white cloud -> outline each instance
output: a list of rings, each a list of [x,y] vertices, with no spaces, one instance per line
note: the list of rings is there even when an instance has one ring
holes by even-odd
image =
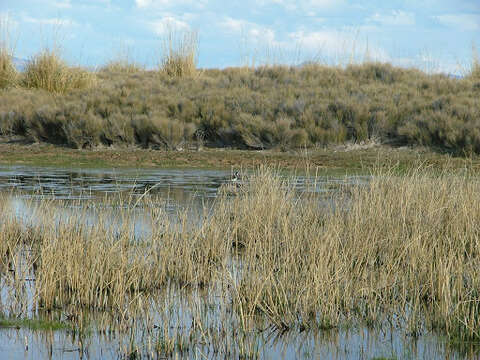
[[[272,28],[242,19],[236,19],[226,16],[219,24],[221,29],[233,36],[242,36],[252,52],[273,51],[275,56],[289,60],[305,60],[305,57],[327,61],[340,62],[344,60],[362,60],[368,51],[370,59],[378,61],[386,61],[390,60],[388,53],[382,48],[370,43],[365,39],[359,36],[360,32],[355,28],[343,28],[339,30],[325,28],[318,31],[312,31],[307,28],[300,28],[292,32],[283,33],[276,31]]]
[[[289,11],[293,11],[297,10],[299,5],[300,5],[299,2],[295,1],[281,0],[259,0],[257,3],[260,7],[265,6],[272,5],[272,4],[281,6],[282,7]]]
[[[382,48],[369,44],[367,40],[360,39],[358,34],[351,31],[325,29],[325,30],[310,32],[303,30],[292,32],[287,35],[289,39],[288,43],[293,44],[307,50],[319,57],[336,61],[340,61],[346,58],[357,60],[363,59],[368,49],[368,54],[371,59],[377,61],[385,61],[389,60],[389,54]]]
[[[19,23],[16,19],[14,19],[12,15],[8,12],[0,12],[0,29],[3,31],[13,30],[10,28],[14,28],[18,27]]]
[[[442,24],[447,26],[456,28],[461,30],[470,31],[480,30],[480,15],[470,14],[443,14],[445,15],[436,16],[432,17]]]
[[[72,7],[71,1],[69,0],[64,0],[62,1],[54,1],[52,4],[54,7],[64,9],[68,9]]]
[[[18,33],[19,26],[19,22],[14,19],[8,12],[0,12],[0,47],[5,47],[9,51],[13,51],[17,39],[15,35]]]
[[[251,29],[247,32],[251,39],[252,38],[254,43],[259,43],[257,42],[263,43],[268,45],[269,44],[274,46],[278,44],[278,42],[276,39],[275,31],[269,28],[263,27],[258,27],[260,28],[255,28]]]
[[[262,25],[256,23],[241,19],[234,19],[227,16],[219,23],[220,27],[228,33],[236,35],[240,35],[245,37],[253,44],[260,44],[258,43],[273,45],[277,45],[276,35],[274,30],[266,26]]]
[[[394,10],[389,14],[381,14],[377,12],[371,16],[366,20],[373,22],[379,23],[383,25],[404,26],[408,26],[415,25],[415,14],[399,10]]]
[[[172,30],[177,31],[181,31],[190,29],[190,26],[184,21],[178,19],[172,16],[166,16],[161,19],[154,21],[148,23],[151,29],[158,35],[163,35],[167,33]]]
[[[228,32],[238,34],[245,30],[249,25],[249,22],[241,19],[234,19],[230,17],[226,16],[220,23],[220,26]]]
[[[135,3],[138,8],[151,9],[155,9],[164,10],[167,8],[171,8],[182,5],[187,5],[194,6],[197,8],[204,8],[207,3],[207,0],[135,0]]]
[[[137,7],[142,8],[146,8],[151,6],[155,3],[159,4],[160,5],[167,5],[171,3],[173,1],[169,0],[159,0],[155,2],[154,0],[135,0],[135,3]]]
[[[296,1],[288,0],[259,0],[258,4],[263,5],[277,4],[283,7],[287,10],[292,11],[296,10],[309,11],[324,9],[330,9],[340,7],[345,4],[344,0],[300,0]]]
[[[76,22],[70,19],[60,18],[52,17],[54,18],[36,18],[28,16],[23,16],[22,19],[25,22],[35,24],[44,25],[63,26],[67,27],[79,25]]]
[[[315,8],[326,8],[333,7],[337,6],[342,3],[342,1],[334,0],[310,0],[306,1],[302,1],[308,5]]]
[[[432,54],[424,53],[418,55],[410,57],[396,57],[391,60],[392,64],[406,68],[416,68],[429,73],[457,74],[462,74],[464,71],[464,67],[461,66],[461,64],[457,63],[451,59],[440,61],[438,57]]]

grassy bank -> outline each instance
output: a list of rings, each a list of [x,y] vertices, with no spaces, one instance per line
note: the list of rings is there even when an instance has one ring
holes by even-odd
[[[103,313],[111,322],[101,323],[111,331],[140,326],[144,343],[131,350],[140,355],[154,351],[165,355],[184,354],[200,349],[211,356],[258,358],[257,338],[266,327],[278,332],[332,330],[358,325],[381,329],[398,328],[408,337],[417,338],[428,333],[443,334],[456,343],[479,340],[480,311],[479,307],[480,203],[475,195],[480,189],[478,178],[469,168],[455,173],[413,168],[399,178],[396,169],[380,172],[368,184],[344,187],[325,201],[312,193],[304,193],[300,199],[288,180],[282,180],[268,169],[260,169],[250,178],[241,195],[236,197],[220,196],[202,223],[191,224],[185,213],[179,213],[176,221],[171,221],[155,198],[145,196],[139,201],[130,197],[115,196],[100,209],[80,203],[71,214],[72,203],[45,201],[30,204],[35,210],[34,221],[25,225],[8,210],[11,199],[4,194],[0,199],[0,268],[10,289],[11,311],[22,311],[30,300],[25,285],[25,277],[36,278],[33,286],[34,300],[38,309],[67,312],[69,321],[79,327],[87,326],[85,312]],[[144,239],[135,234],[135,220],[138,209],[143,209],[142,218],[152,227]],[[113,226],[108,208],[116,208],[120,226]]]
[[[135,147],[105,147],[93,149],[73,149],[46,144],[36,144],[24,145],[0,141],[0,164],[13,165],[49,166],[71,168],[191,168],[217,169],[246,168],[265,164],[291,171],[304,172],[306,168],[317,169],[323,173],[340,174],[369,173],[372,166],[390,167],[394,165],[406,169],[419,164],[439,169],[458,169],[466,166],[476,169],[480,168],[480,158],[476,155],[468,158],[451,156],[432,151],[426,148],[402,148],[386,146],[360,146],[352,145],[333,147],[322,149],[302,149],[285,151],[267,150],[260,151],[225,149],[212,149],[206,148],[201,151],[160,151]]]
[[[31,140],[76,148],[94,148],[98,146],[137,145],[145,148],[173,150],[178,149],[210,147],[231,147],[241,149],[279,149],[318,148],[333,144],[372,142],[402,145],[418,145],[462,155],[480,152],[480,134],[478,130],[480,80],[474,71],[463,79],[457,79],[442,75],[430,75],[415,69],[405,69],[377,63],[367,63],[343,68],[310,64],[298,67],[281,66],[259,67],[255,69],[231,68],[220,70],[205,70],[192,75],[173,76],[167,71],[148,71],[119,67],[106,67],[92,75],[96,79],[87,86],[73,86],[55,95],[45,90],[15,86],[1,90],[0,103],[0,135],[21,135]],[[79,82],[91,78],[84,73],[77,78]]]

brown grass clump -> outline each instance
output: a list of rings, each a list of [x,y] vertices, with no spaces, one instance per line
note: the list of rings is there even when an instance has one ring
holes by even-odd
[[[27,64],[23,78],[23,83],[26,87],[31,88],[43,89],[49,92],[61,94],[71,90],[88,88],[94,84],[95,78],[93,74],[78,68],[74,68],[68,67],[60,57],[57,51],[46,49],[30,60]]]
[[[453,338],[465,339],[478,338],[477,328],[480,324],[479,279],[480,244],[478,240],[480,224],[480,202],[470,194],[480,191],[480,184],[477,179],[467,175],[433,174],[423,170],[412,170],[405,176],[398,177],[391,173],[379,173],[366,185],[351,188],[344,195],[333,198],[333,206],[320,206],[317,199],[300,200],[285,183],[264,174],[255,177],[247,195],[235,201],[230,210],[222,212],[232,219],[229,236],[244,255],[242,279],[234,288],[233,296],[239,313],[252,315],[259,312],[268,317],[277,327],[287,329],[298,326],[302,328],[339,326],[342,322],[356,319],[369,324],[381,323],[387,319],[396,318],[409,334],[420,334],[432,330],[445,332]]]
[[[57,50],[45,49],[29,62],[24,74],[17,74],[12,64],[8,27],[0,22],[0,30],[5,29],[0,50],[0,88],[12,88],[3,92],[0,104],[0,132],[28,137],[37,140],[70,147],[121,146],[137,145],[150,148],[175,149],[210,147],[230,147],[242,149],[271,149],[290,150],[353,144],[362,146],[380,144],[425,146],[437,151],[458,155],[480,154],[480,133],[478,125],[480,63],[474,46],[471,71],[461,79],[442,74],[431,74],[412,68],[408,69],[368,60],[361,64],[350,64],[344,67],[322,65],[315,62],[307,62],[299,66],[271,65],[202,70],[202,76],[197,76],[198,34],[194,31],[183,31],[167,25],[158,71],[149,71],[132,61],[126,50],[96,73],[66,66]],[[31,89],[39,88],[55,94],[55,106],[45,106],[44,94],[39,91],[28,94],[15,88],[15,84]],[[98,78],[102,86],[93,87]]]
[[[478,51],[475,46],[474,46],[472,50],[472,63],[470,72],[469,76],[474,79],[479,80],[480,80],[480,59]]]
[[[252,328],[270,326],[283,332],[293,329],[332,329],[348,324],[383,327],[395,326],[414,338],[429,332],[447,334],[452,340],[479,340],[480,312],[480,201],[473,195],[480,191],[479,179],[468,171],[454,174],[419,168],[400,176],[394,170],[378,172],[365,184],[340,186],[336,192],[326,198],[312,192],[298,193],[293,186],[293,179],[283,179],[274,170],[260,169],[248,178],[237,196],[222,194],[211,209],[206,209],[202,222],[193,221],[183,212],[173,221],[148,193],[136,200],[120,197],[107,203],[106,208],[120,206],[118,210],[109,214],[91,204],[82,211],[71,211],[71,203],[39,202],[34,220],[26,225],[9,212],[8,197],[0,197],[0,271],[4,271],[18,295],[26,278],[35,277],[35,299],[45,309],[68,308],[109,311],[123,318],[129,306],[138,300],[140,309],[145,312],[149,302],[145,298],[165,300],[157,291],[177,286],[199,292],[204,289],[215,298],[214,313],[207,316],[202,310],[210,307],[197,304],[207,300],[199,295],[195,301],[184,304],[193,315],[195,328],[202,332],[202,339],[215,343],[213,327],[221,326],[219,334],[238,328],[238,334],[250,333]],[[149,229],[143,238],[136,233],[139,207],[142,211],[142,219]]]
[[[67,91],[56,96],[54,106],[47,111],[43,92],[33,92],[26,97],[25,92],[14,89],[4,92],[0,106],[0,117],[12,117],[11,121],[23,123],[16,135],[22,135],[43,128],[39,141],[77,147],[131,145],[163,149],[188,148],[200,141],[207,147],[232,147],[244,149],[294,149],[353,143],[361,145],[379,143],[398,145],[418,145],[458,155],[480,153],[480,134],[477,128],[479,83],[473,76],[457,79],[442,75],[428,75],[418,70],[397,68],[387,64],[370,63],[349,66],[345,69],[310,64],[300,67],[272,66],[246,72],[241,69],[205,70],[200,77],[173,77],[164,71],[99,71],[94,75],[102,85],[75,92]],[[62,80],[59,89],[67,87]],[[68,132],[63,129],[68,122]]]
[[[201,77],[172,77],[165,72],[143,71],[130,73],[101,71],[95,74],[103,86],[90,88],[80,92],[67,92],[56,96],[55,111],[44,112],[44,96],[39,91],[29,95],[26,102],[24,92],[10,90],[4,94],[5,101],[0,102],[0,114],[12,114],[26,124],[27,130],[39,127],[39,121],[58,125],[47,127],[41,141],[70,146],[79,142],[76,138],[58,137],[64,123],[58,117],[65,117],[69,124],[69,135],[76,137],[84,132],[84,120],[101,125],[94,127],[95,133],[84,135],[97,140],[84,142],[93,145],[139,145],[145,147],[175,149],[202,140],[206,147],[233,147],[245,149],[291,149],[349,143],[389,143],[399,145],[420,145],[459,155],[480,152],[480,136],[476,124],[478,104],[478,82],[472,77],[454,79],[441,75],[427,75],[417,70],[396,68],[387,64],[372,63],[352,66],[342,69],[311,64],[304,67],[269,67],[246,73],[240,69],[206,70]]]
[[[17,85],[18,77],[17,71],[13,62],[13,57],[15,45],[15,40],[12,36],[11,30],[12,24],[8,16],[4,14],[0,19],[0,89],[10,88]]]
[[[196,63],[197,65],[198,37],[197,32],[193,31],[178,32],[171,28],[167,33],[167,34],[163,44],[163,58],[160,65],[161,71],[172,77],[191,77],[197,74]]]
[[[139,143],[144,147],[155,147],[167,150],[176,150],[183,149],[186,144],[192,137],[196,127],[193,124],[172,120],[164,116],[157,114],[152,114],[150,117],[146,116],[137,116],[132,119],[132,124]]]
[[[116,73],[133,74],[144,70],[144,67],[136,63],[131,61],[127,58],[128,59],[122,59],[114,60],[109,62],[104,66],[100,68],[100,71],[111,73]]]
[[[31,203],[36,220],[26,228],[13,216],[6,216],[7,210],[0,220],[0,267],[11,268],[22,259],[22,274],[24,278],[35,277],[35,291],[39,304],[45,309],[74,307],[80,309],[120,311],[136,296],[150,294],[172,282],[184,286],[203,286],[211,282],[214,272],[225,252],[221,248],[222,244],[205,241],[201,229],[186,233],[186,214],[180,214],[180,222],[174,225],[161,208],[149,202],[146,218],[152,226],[152,232],[148,240],[135,240],[135,203],[128,204],[129,198],[124,198],[127,208],[113,219],[118,226],[112,225],[112,213],[83,211],[65,216],[67,204]],[[0,200],[0,209],[8,209],[9,198],[2,196]],[[22,249],[25,245],[30,249],[27,257],[22,255]],[[92,215],[96,217],[95,224],[88,224]],[[111,202],[110,206],[118,206],[118,199]],[[21,276],[15,282],[22,282]]]
[[[12,87],[16,85],[18,79],[18,75],[12,60],[12,54],[4,47],[0,47],[0,88],[2,89]]]

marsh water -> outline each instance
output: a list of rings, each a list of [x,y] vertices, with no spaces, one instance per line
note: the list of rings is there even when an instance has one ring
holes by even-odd
[[[194,222],[201,218],[198,214],[205,213],[215,200],[219,187],[231,177],[231,171],[212,170],[180,169],[65,169],[42,167],[0,166],[0,191],[13,194],[12,210],[20,216],[28,217],[30,204],[43,199],[58,200],[74,204],[68,211],[74,213],[83,203],[92,205],[92,201],[100,206],[109,197],[124,193],[134,201],[145,194],[155,194],[172,218],[181,210],[189,211]],[[256,357],[263,359],[372,359],[376,358],[413,359],[455,358],[476,357],[475,351],[470,349],[460,352],[452,348],[444,338],[431,334],[425,334],[419,337],[412,337],[394,326],[379,329],[358,326],[313,332],[293,330],[282,334],[267,330],[255,333],[250,340],[254,345]],[[50,358],[71,359],[83,358],[90,359],[115,359],[124,357],[124,350],[131,342],[132,330],[106,332],[97,330],[93,325],[86,336],[80,336],[70,330],[33,330],[21,327],[5,327],[0,329],[0,359],[46,359]],[[362,185],[368,181],[368,177],[354,176],[347,178],[322,177],[320,173],[312,187],[310,178],[296,175],[294,185],[298,192],[313,191],[319,194],[319,201],[336,190],[340,184]],[[155,306],[152,306],[152,328],[146,332],[152,336],[163,327],[157,324],[166,323],[169,327],[174,321],[177,327],[187,308],[181,300],[169,299],[171,320],[155,313]],[[213,354],[210,344],[198,343],[188,352],[175,353],[177,357],[207,359]],[[141,222],[141,208],[138,217],[140,234],[148,234],[148,225]],[[2,313],[6,313],[8,296],[3,293],[1,306]],[[224,358],[239,357],[224,354]],[[210,299],[212,306],[216,306],[215,300]],[[148,347],[148,341],[142,345]]]

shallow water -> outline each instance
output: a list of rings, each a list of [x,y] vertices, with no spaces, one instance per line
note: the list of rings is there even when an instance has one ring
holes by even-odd
[[[258,354],[261,359],[366,359],[382,358],[389,359],[463,359],[465,354],[452,353],[446,350],[439,340],[433,337],[427,337],[417,342],[406,339],[399,333],[386,335],[363,329],[354,331],[344,331],[337,334],[318,334],[312,335],[293,334],[283,338],[270,339],[266,336],[260,336],[258,342]],[[2,329],[0,333],[0,354],[8,354],[8,359],[76,359],[80,358],[91,359],[119,359],[118,350],[123,342],[115,337],[95,335],[81,341],[64,331],[34,331],[22,329]],[[212,354],[199,345],[188,354],[177,353],[177,358],[204,359],[213,358]]]
[[[0,166],[0,191],[7,192],[14,191],[22,195],[15,198],[14,205],[14,211],[21,216],[30,214],[29,201],[50,199],[70,202],[71,206],[67,212],[75,213],[75,208],[81,207],[84,200],[95,200],[98,204],[97,209],[101,207],[107,197],[121,193],[133,203],[145,195],[156,197],[156,202],[161,201],[162,208],[172,216],[171,220],[175,222],[178,212],[184,210],[189,212],[189,217],[194,224],[211,205],[213,201],[217,196],[219,187],[230,179],[232,175],[232,171],[187,169],[76,169],[16,166]],[[337,190],[340,185],[350,184],[364,184],[369,180],[369,176],[352,176],[347,179],[318,176],[315,180],[304,176],[296,176],[289,179],[291,186],[297,189],[299,194],[304,191],[315,192],[321,197],[325,197]],[[138,217],[138,231],[148,231],[148,227],[142,226],[141,211]],[[93,217],[95,211],[90,211]]]
[[[38,197],[53,197],[57,199],[73,199],[82,198],[86,199],[104,194],[126,192],[141,194],[153,187],[151,193],[158,193],[179,203],[186,203],[193,198],[206,199],[216,197],[218,187],[231,177],[232,172],[219,170],[175,169],[74,169],[39,167],[15,166],[0,166],[0,191],[6,191],[14,189],[29,193]],[[336,185],[345,184],[345,178],[326,177],[319,174],[315,182],[315,186],[312,186],[312,179],[304,176],[294,176],[293,185],[300,191],[308,188],[320,193],[331,191]],[[351,176],[347,178],[350,185],[368,182],[368,176]]]
[[[33,215],[28,202],[44,199],[71,201],[71,205],[63,216],[68,216],[82,206],[83,200],[94,201],[101,208],[103,200],[120,192],[132,197],[134,201],[146,193],[154,195],[159,199],[167,212],[173,217],[179,209],[190,209],[192,216],[209,206],[217,195],[217,188],[230,177],[230,171],[184,169],[180,170],[124,169],[119,170],[101,169],[67,169],[15,166],[10,167],[0,166],[0,191],[17,193],[11,209],[30,222]],[[402,359],[423,359],[476,357],[475,349],[462,354],[451,349],[443,338],[428,334],[415,339],[406,335],[403,331],[393,328],[371,329],[359,326],[350,328],[321,331],[317,333],[293,331],[283,335],[266,330],[255,334],[248,340],[260,359],[369,359],[380,357]],[[148,329],[131,327],[135,330],[123,332],[114,331],[108,335],[92,329],[85,338],[66,330],[51,331],[8,328],[0,328],[0,358],[19,359],[46,359],[50,358],[67,359],[112,359],[123,358],[131,344],[130,335],[135,332],[142,356],[149,356],[149,340],[159,338],[159,330],[153,327]],[[192,319],[189,308],[179,299],[180,293],[175,293],[165,297],[165,307],[152,307],[152,323],[172,322],[187,335]],[[346,179],[320,177],[312,187],[312,179],[301,177],[295,178],[294,187],[300,191],[314,191],[320,196],[334,192],[340,184],[365,184],[369,177],[353,177]],[[206,359],[215,357],[213,347],[200,341],[193,344],[188,352],[176,352],[178,358]],[[207,302],[212,310],[207,312],[213,323],[221,322],[214,294],[200,300]],[[142,223],[142,209],[138,208],[138,237],[148,233],[149,224]],[[8,294],[2,289],[1,312],[8,315]],[[94,222],[95,212],[93,208],[90,221]],[[240,354],[231,354],[230,358],[238,358]],[[161,314],[168,307],[171,312]],[[31,316],[32,310],[26,311]]]

